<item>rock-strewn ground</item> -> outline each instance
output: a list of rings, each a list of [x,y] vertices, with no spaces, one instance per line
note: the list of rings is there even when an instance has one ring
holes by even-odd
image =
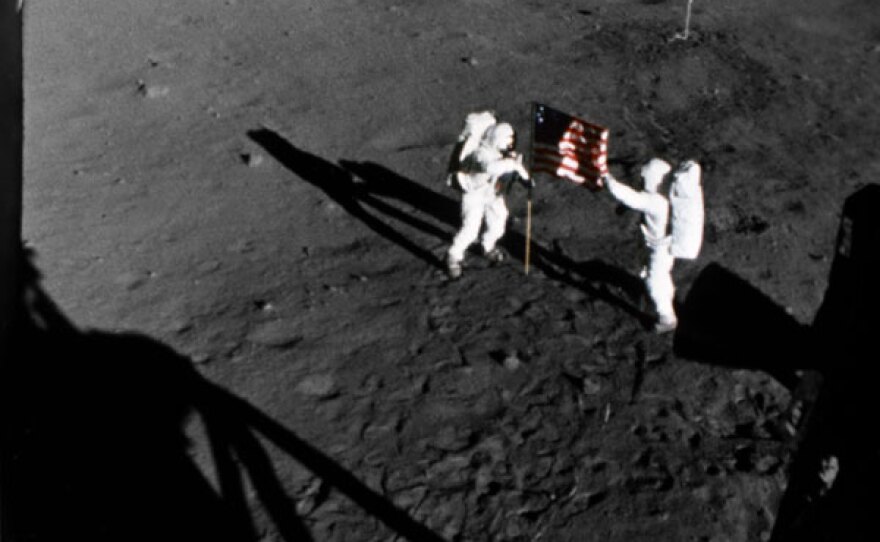
[[[637,215],[618,211],[608,199],[558,181],[541,181],[535,193],[531,273],[522,273],[525,192],[513,191],[507,262],[492,268],[473,254],[460,281],[447,282],[441,258],[458,222],[457,196],[441,182],[448,153],[466,112],[491,107],[519,128],[524,151],[532,99],[610,126],[612,170],[630,180],[640,162],[656,154],[675,161],[693,158],[705,165],[706,241],[701,259],[676,266],[680,300],[704,267],[714,261],[746,280],[800,323],[809,324],[824,295],[843,198],[880,175],[877,112],[880,15],[869,0],[826,2],[694,2],[689,40],[671,40],[684,22],[685,2],[619,0],[509,3],[496,0],[433,2],[120,1],[47,0],[27,3],[25,237],[35,249],[46,292],[80,329],[144,334],[182,354],[181,359],[149,340],[88,336],[73,349],[84,356],[22,371],[23,390],[36,404],[23,419],[22,472],[41,472],[39,488],[57,487],[58,501],[21,501],[81,520],[81,531],[110,539],[139,515],[107,496],[119,491],[143,506],[167,492],[207,503],[191,515],[188,530],[173,530],[176,500],[152,514],[152,529],[199,538],[219,506],[232,529],[211,536],[281,540],[392,540],[397,536],[459,540],[769,540],[791,457],[781,431],[791,395],[773,367],[682,359],[673,354],[671,337],[654,337],[639,320]],[[89,472],[44,466],[64,459],[33,450],[74,440]],[[161,448],[147,436],[172,433],[186,411],[188,446],[173,439]],[[55,422],[57,413],[90,420],[88,432]],[[36,538],[57,528],[24,521],[20,529]]]

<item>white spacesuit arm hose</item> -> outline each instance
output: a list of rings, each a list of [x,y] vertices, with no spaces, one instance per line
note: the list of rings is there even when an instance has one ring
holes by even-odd
[[[515,159],[510,158],[506,158],[502,160],[494,161],[487,165],[486,170],[487,173],[494,178],[497,178],[509,173],[516,172],[524,179],[528,179],[529,175],[522,163]]]
[[[603,182],[607,187],[612,196],[624,205],[632,209],[642,212],[648,211],[651,205],[651,199],[649,194],[637,191],[625,184],[617,181],[612,175],[608,174],[603,177]]]

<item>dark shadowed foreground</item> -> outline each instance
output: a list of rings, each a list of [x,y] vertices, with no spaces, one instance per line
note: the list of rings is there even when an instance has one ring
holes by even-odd
[[[22,257],[23,302],[14,327],[13,357],[6,362],[2,390],[4,412],[15,412],[4,428],[4,446],[8,447],[7,525],[13,540],[260,540],[245,494],[245,478],[283,541],[313,539],[279,480],[264,446],[269,442],[319,476],[326,487],[341,492],[393,531],[410,540],[442,540],[306,442],[243,400],[202,378],[189,360],[160,343],[143,335],[81,331],[68,321],[41,288],[37,270]],[[215,488],[190,458],[183,422],[196,415],[205,427],[218,477]]]
[[[13,461],[15,526],[26,539],[242,539],[388,542],[392,540],[638,542],[644,541],[759,542],[871,529],[865,513],[874,477],[857,422],[871,428],[872,369],[852,345],[864,345],[876,323],[869,279],[829,279],[842,200],[880,178],[880,48],[876,0],[748,0],[694,3],[689,40],[672,39],[682,28],[686,1],[618,0],[411,2],[185,0],[39,0],[26,3],[23,239],[36,250],[44,277],[19,325],[19,354],[3,382]],[[610,127],[609,160],[614,176],[637,185],[637,167],[652,156],[704,165],[705,241],[699,260],[677,263],[673,272],[683,315],[680,336],[654,336],[643,325],[644,292],[637,274],[643,254],[637,213],[617,211],[608,198],[560,180],[540,179],[532,195],[531,273],[523,274],[526,193],[515,187],[508,198],[511,214],[503,247],[511,257],[498,266],[470,253],[461,281],[446,281],[441,259],[459,223],[458,195],[442,182],[449,154],[466,113],[491,108],[517,128],[522,154],[528,155],[531,100]]]
[[[682,311],[682,325],[676,334],[676,354],[686,357],[733,366],[745,366],[766,371],[793,389],[793,399],[789,408],[791,447],[795,453],[786,490],[773,531],[773,541],[874,540],[880,531],[875,512],[880,501],[876,489],[880,480],[877,444],[868,426],[875,407],[874,393],[880,372],[876,360],[876,330],[880,320],[880,288],[876,279],[880,274],[880,220],[875,212],[880,206],[880,184],[865,187],[848,198],[844,204],[828,288],[812,327],[800,326],[779,307],[740,278],[718,266],[708,266],[693,284]]]

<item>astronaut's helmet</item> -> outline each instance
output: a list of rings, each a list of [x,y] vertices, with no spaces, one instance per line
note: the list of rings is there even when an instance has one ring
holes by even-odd
[[[516,142],[515,137],[515,132],[512,126],[508,123],[499,123],[490,127],[487,131],[485,137],[485,142],[494,149],[503,152],[511,150],[514,148]]]
[[[644,190],[651,193],[657,192],[659,186],[662,182],[664,178],[671,170],[670,164],[663,160],[658,158],[653,158],[641,168],[641,174],[644,184]]]

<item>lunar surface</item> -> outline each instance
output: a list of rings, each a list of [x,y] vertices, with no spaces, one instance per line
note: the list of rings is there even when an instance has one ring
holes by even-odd
[[[686,32],[686,0],[449,1],[351,0],[42,0],[25,2],[24,240],[33,253],[32,317],[18,337],[25,351],[15,376],[18,392],[9,526],[21,540],[498,541],[785,541],[777,522],[794,471],[800,410],[807,356],[791,337],[807,334],[825,295],[845,198],[880,179],[880,12],[871,0],[694,1]],[[607,193],[590,191],[564,180],[538,176],[532,196],[529,273],[525,273],[528,191],[512,188],[504,263],[490,265],[475,246],[456,282],[445,276],[444,255],[460,223],[459,194],[444,184],[448,159],[467,112],[490,109],[517,129],[519,151],[528,156],[534,101],[610,128],[609,166],[616,177],[637,187],[639,166],[652,157],[702,164],[706,217],[702,252],[694,261],[677,261],[673,273],[680,308],[709,268],[749,293],[702,307],[699,322],[730,333],[731,343],[697,354],[677,349],[678,334],[653,334],[639,273],[644,255],[637,213],[618,207]],[[834,456],[815,469],[818,499],[847,474],[847,458]],[[753,311],[731,307],[751,295]]]

